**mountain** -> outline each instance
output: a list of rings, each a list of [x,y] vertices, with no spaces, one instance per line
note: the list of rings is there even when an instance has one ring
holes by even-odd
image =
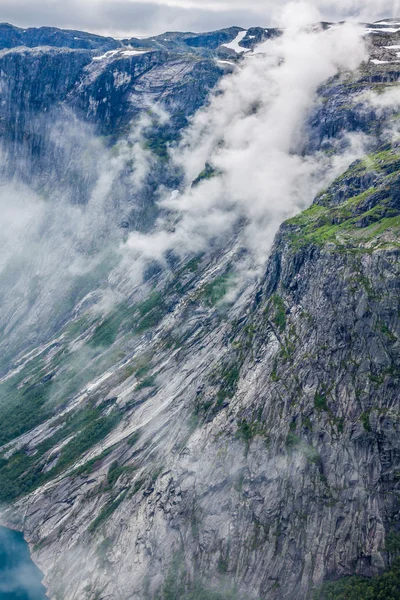
[[[363,26],[362,32],[323,23],[292,34],[273,29],[235,27],[203,34],[173,32],[147,39],[114,40],[85,33],[47,28],[22,30],[6,24],[0,26],[0,133],[2,156],[0,198],[4,239],[0,264],[0,348],[0,494],[2,525],[22,531],[45,578],[49,599],[288,600],[314,598],[398,598],[400,530],[399,292],[400,156],[398,147],[400,23],[389,20]],[[241,184],[248,194],[241,205],[234,195]],[[360,60],[352,62],[352,48],[360,48]]]

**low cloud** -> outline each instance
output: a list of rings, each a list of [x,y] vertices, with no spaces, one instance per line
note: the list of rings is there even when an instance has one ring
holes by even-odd
[[[153,109],[151,113],[144,113],[132,126],[126,138],[111,149],[105,146],[103,140],[94,134],[91,128],[78,120],[68,111],[50,115],[46,140],[47,151],[52,154],[55,173],[30,171],[32,159],[24,155],[24,148],[20,149],[20,159],[16,165],[8,155],[8,146],[5,142],[2,151],[3,165],[14,164],[16,172],[12,178],[6,173],[0,178],[0,227],[3,233],[0,243],[0,300],[2,308],[0,322],[3,333],[2,343],[3,357],[21,344],[37,343],[68,315],[87,294],[93,296],[88,305],[98,302],[103,306],[105,298],[118,283],[107,279],[120,259],[117,251],[126,231],[119,226],[136,207],[136,200],[154,162],[154,156],[144,145],[144,134],[156,124],[165,123],[166,116],[162,109]],[[26,173],[26,183],[21,180]],[[58,172],[63,176],[57,181]]]
[[[303,157],[306,120],[318,101],[316,91],[321,84],[339,71],[356,69],[367,56],[360,27],[348,24],[323,31],[306,32],[303,26],[319,17],[313,6],[305,3],[294,3],[285,8],[282,16],[289,25],[283,37],[265,43],[259,47],[259,53],[246,57],[234,73],[224,78],[207,106],[196,114],[184,135],[181,144],[171,152],[173,161],[184,174],[184,183],[179,194],[167,192],[158,204],[168,213],[158,222],[158,230],[149,236],[132,233],[126,245],[136,258],[161,260],[166,251],[173,250],[179,254],[204,251],[216,242],[220,245],[224,239],[231,239],[234,229],[241,227],[238,243],[250,250],[252,267],[261,267],[266,259],[275,234],[281,222],[309,205],[318,191],[325,186],[346,166],[363,153],[362,139],[355,136],[347,140],[347,151],[333,159],[321,152]],[[192,183],[208,164],[216,175],[193,186]]]

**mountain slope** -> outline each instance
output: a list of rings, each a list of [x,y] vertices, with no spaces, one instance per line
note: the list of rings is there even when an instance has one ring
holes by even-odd
[[[369,95],[396,87],[400,65],[382,54],[381,36],[385,36],[385,46],[395,45],[399,34],[375,24],[378,31],[367,36],[371,60],[354,73],[339,73],[321,86],[314,110],[307,115],[301,152],[340,153],[343,132],[368,134],[365,157],[353,163],[318,196],[310,208],[282,224],[261,277],[240,288],[240,266],[249,253],[240,237],[244,219],[238,221],[234,235],[198,254],[168,255],[162,265],[149,262],[143,280],[113,279],[114,254],[102,259],[91,274],[78,277],[77,288],[56,324],[11,349],[1,382],[1,500],[4,505],[3,522],[24,532],[44,573],[51,598],[188,598],[305,599],[326,580],[357,574],[370,577],[381,573],[397,559],[399,531],[399,245],[400,207],[398,194],[400,162],[397,144],[386,132],[395,128],[398,114],[391,104],[382,107],[368,101]],[[58,179],[43,168],[52,152],[50,129],[37,128],[45,142],[37,148],[29,142],[30,115],[48,108],[49,96],[43,71],[52,78],[56,106],[67,106],[112,139],[111,151],[136,112],[148,110],[144,97],[159,101],[172,113],[168,123],[156,119],[144,136],[148,144],[165,141],[146,183],[136,193],[134,203],[144,209],[145,218],[128,218],[117,241],[123,240],[126,229],[152,227],[158,208],[148,216],[157,184],[180,185],[182,176],[171,168],[165,146],[179,138],[189,116],[206,101],[207,94],[223,73],[214,56],[187,55],[182,49],[178,54],[161,51],[125,56],[126,49],[101,57],[82,51],[67,51],[71,80],[54,80],[54,68],[64,70],[65,50],[15,50],[0,57],[6,67],[19,73],[14,87],[43,85],[43,99],[22,92],[18,102],[8,104],[10,132],[16,114],[23,115],[18,143],[6,132],[3,139],[13,177],[22,170],[15,157],[23,155],[32,169],[25,178],[37,187],[36,172],[49,187]],[[207,52],[237,39],[238,27],[189,40]],[[123,204],[133,192],[123,166],[108,194]],[[118,293],[107,311],[93,310],[104,287]],[[78,204],[88,203],[92,181],[71,185],[82,194]],[[192,186],[219,175],[208,164]],[[70,153],[56,164],[60,171],[71,165]],[[111,213],[118,229],[124,212]],[[21,60],[39,68],[20,70]],[[167,225],[172,231],[180,222],[171,218]],[[50,61],[50,70],[37,60]]]

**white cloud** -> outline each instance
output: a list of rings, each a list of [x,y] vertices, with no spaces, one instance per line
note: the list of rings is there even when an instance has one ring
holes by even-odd
[[[202,31],[237,25],[245,27],[257,25],[263,26],[280,25],[284,22],[274,16],[289,1],[267,0],[166,0],[87,0],[65,0],[61,3],[57,0],[0,0],[0,21],[7,21],[24,27],[45,25],[81,29],[123,37],[131,35],[153,35],[167,30],[194,31]],[[352,18],[371,20],[399,15],[400,9],[399,0],[313,0],[312,5],[321,12],[321,17],[326,20],[338,20]]]
[[[140,190],[153,162],[152,154],[144,145],[144,132],[155,122],[165,122],[166,114],[158,108],[144,114],[132,127],[126,139],[109,151],[100,138],[95,136],[91,130],[70,113],[49,116],[51,146],[56,156],[56,164],[64,172],[65,181],[61,180],[59,186],[54,181],[50,190],[46,173],[41,173],[39,181],[34,176],[31,185],[21,184],[16,176],[14,181],[3,181],[0,187],[0,228],[3,233],[0,242],[0,300],[2,308],[0,326],[4,327],[3,344],[19,343],[28,330],[34,336],[52,326],[55,320],[65,316],[83,296],[109,286],[108,275],[118,260],[117,250],[124,233],[118,226],[135,207],[135,194]],[[123,189],[120,194],[120,177],[123,172],[130,175],[128,199]],[[10,159],[4,150],[3,163]],[[29,163],[22,167],[29,172]],[[83,193],[83,201],[76,200]]]
[[[173,160],[185,173],[185,183],[178,197],[166,194],[160,202],[161,207],[171,211],[168,217],[160,220],[157,231],[151,237],[132,233],[127,244],[137,257],[161,259],[164,252],[172,248],[179,253],[203,251],[216,240],[220,243],[224,237],[231,237],[234,225],[241,219],[246,223],[239,240],[253,253],[252,266],[263,264],[280,223],[311,203],[315,194],[361,151],[361,147],[352,146],[345,156],[333,161],[321,153],[306,157],[300,154],[304,123],[314,104],[318,86],[341,69],[355,69],[367,57],[360,27],[352,25],[338,26],[330,30],[308,33],[301,27],[318,16],[313,7],[302,3],[295,3],[285,8],[284,15],[290,25],[283,37],[263,44],[264,53],[248,56],[234,74],[225,77],[208,105],[196,114],[184,135],[182,143],[172,152]],[[207,162],[220,174],[193,187],[191,183],[203,169]],[[295,23],[300,10],[301,18]]]

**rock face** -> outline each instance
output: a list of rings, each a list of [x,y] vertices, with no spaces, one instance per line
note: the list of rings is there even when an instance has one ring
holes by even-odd
[[[364,65],[357,74],[336,76],[320,89],[321,104],[309,120],[305,149],[332,151],[340,131],[374,133],[374,147],[364,159],[354,163],[305,211],[282,225],[262,276],[234,303],[223,304],[232,268],[243,253],[234,243],[182,261],[170,256],[174,275],[163,278],[156,266],[150,265],[147,280],[102,319],[90,309],[91,287],[50,336],[30,354],[15,353],[1,382],[3,397],[13,398],[11,405],[2,405],[0,489],[3,523],[24,531],[52,599],[222,599],[305,600],[323,581],[357,573],[369,577],[385,571],[395,558],[400,528],[400,410],[399,401],[400,353],[399,193],[400,163],[398,148],[383,135],[392,115],[362,105],[359,92],[389,85],[400,74],[395,63]],[[95,128],[96,132],[118,139],[149,98],[162,102],[173,113],[170,122],[153,130],[147,141],[176,139],[189,116],[201,105],[224,71],[208,53],[237,38],[238,28],[203,35],[171,34],[180,51],[159,50],[128,56],[125,47],[101,58],[90,49],[13,49],[0,55],[0,72],[13,96],[2,107],[3,138],[14,174],[18,169],[16,156],[32,157],[31,182],[49,160],[47,143],[34,145],[26,133],[43,112],[66,107]],[[201,50],[195,55],[182,51],[182,38],[186,44]],[[371,54],[381,51],[371,34]],[[158,163],[152,177],[159,182],[162,168]],[[264,37],[257,27],[250,35]],[[51,135],[39,127],[43,140]],[[35,80],[39,91],[30,95]],[[86,187],[79,202],[87,201]],[[50,94],[45,77],[52,79]]]

